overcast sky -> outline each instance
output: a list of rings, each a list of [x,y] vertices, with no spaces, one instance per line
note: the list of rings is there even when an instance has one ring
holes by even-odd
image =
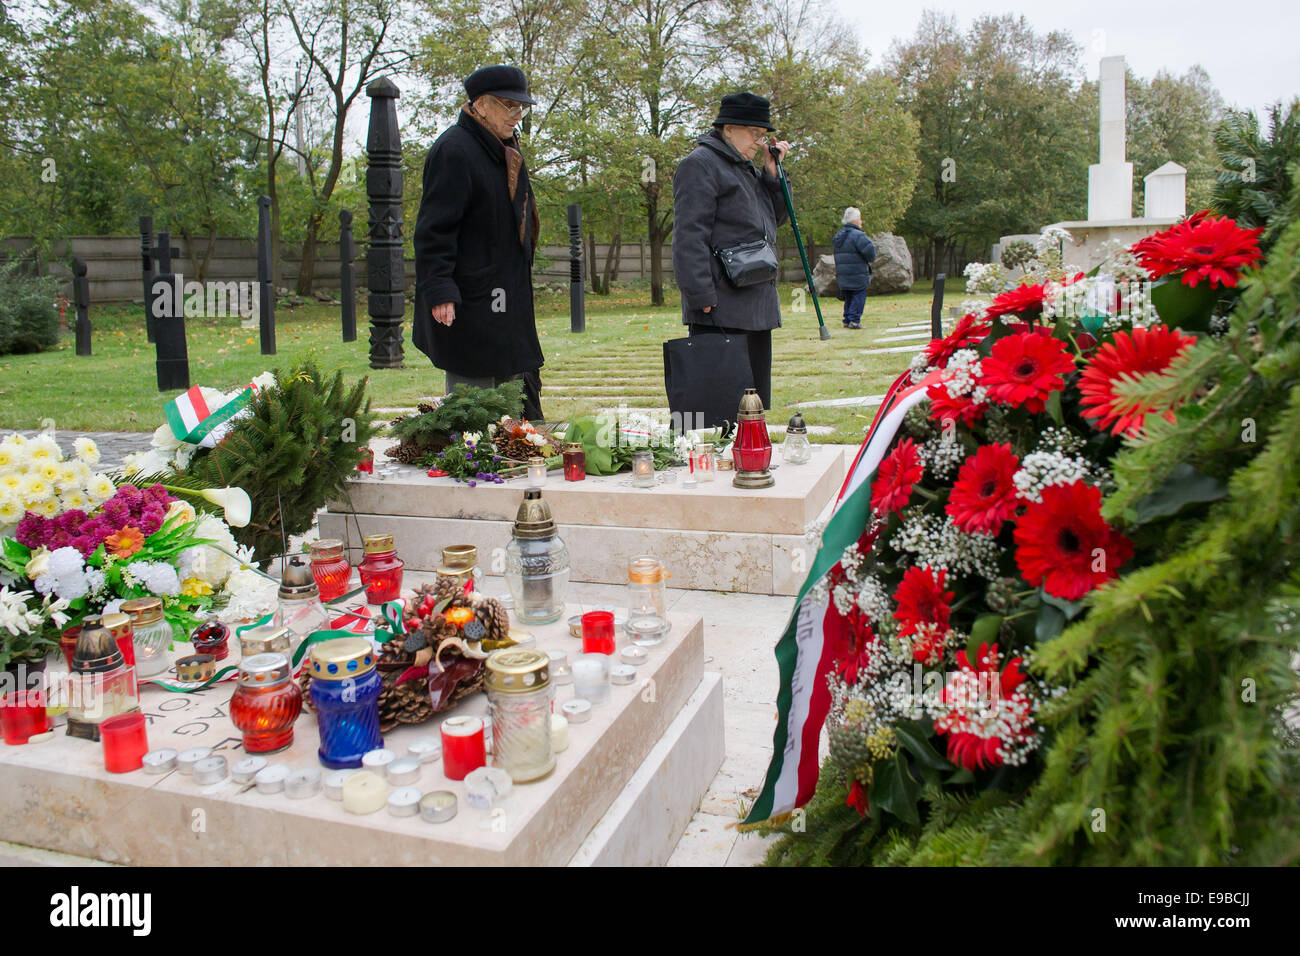
[[[1150,0],[942,0],[904,3],[897,0],[828,0],[854,28],[869,51],[871,64],[880,65],[893,39],[911,37],[926,7],[955,15],[963,29],[979,15],[1011,13],[1025,16],[1036,32],[1067,31],[1086,49],[1089,78],[1096,80],[1098,58],[1103,55],[1124,55],[1135,74],[1148,78],[1162,68],[1179,75],[1194,64],[1203,65],[1228,104],[1259,111],[1270,102],[1300,95],[1300,5],[1296,0],[1167,0],[1161,3]]]

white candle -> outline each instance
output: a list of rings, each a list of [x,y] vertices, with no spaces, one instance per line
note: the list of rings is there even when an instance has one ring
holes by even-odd
[[[588,700],[592,705],[597,706],[606,703],[610,698],[608,656],[603,654],[582,654],[575,659],[571,668],[576,696]]]
[[[347,780],[358,771],[354,769],[346,769],[332,772],[324,778],[323,785],[325,795],[332,800],[339,801],[343,800],[343,787]]]
[[[628,645],[621,650],[620,656],[623,663],[636,667],[645,663],[648,659],[648,653],[644,648],[634,645]]]
[[[510,775],[504,769],[493,767],[481,767],[468,774],[465,779],[467,802],[471,807],[478,809],[489,809],[510,794],[513,784]]]
[[[232,778],[236,784],[245,784],[253,782],[257,773],[269,765],[266,756],[254,755],[242,759],[236,762],[231,769]]]
[[[408,748],[408,754],[416,758],[422,763],[427,763],[435,761],[441,756],[441,745],[438,739],[431,737],[425,737],[412,742]]]
[[[292,799],[304,799],[312,796],[320,792],[322,784],[320,771],[314,767],[293,772],[286,780],[284,785],[286,796]]]
[[[381,748],[365,753],[362,758],[363,768],[385,776],[389,765],[396,759],[396,754],[390,750]]]
[[[409,786],[396,789],[387,796],[387,808],[390,815],[398,817],[405,817],[416,816],[419,812],[422,795],[418,787]]]
[[[388,766],[387,775],[388,782],[395,786],[407,786],[417,783],[420,775],[421,763],[418,758],[406,757],[392,761]]]
[[[563,715],[570,723],[581,723],[589,720],[592,705],[589,700],[575,698],[565,702],[562,706]]]
[[[557,753],[564,751],[568,745],[568,722],[565,717],[554,713],[551,717],[551,730],[552,752]]]
[[[346,812],[362,815],[373,813],[384,808],[387,800],[387,787],[384,779],[374,772],[367,770],[362,770],[349,777],[343,784],[343,804]]]
[[[258,792],[268,794],[283,792],[284,784],[290,773],[288,766],[278,764],[272,764],[257,772],[254,778]]]

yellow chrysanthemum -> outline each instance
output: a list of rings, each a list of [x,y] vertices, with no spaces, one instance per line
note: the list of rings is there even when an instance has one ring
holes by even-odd
[[[181,586],[181,594],[185,596],[194,597],[200,597],[212,594],[213,592],[211,585],[197,577],[191,577],[184,580]]]
[[[40,435],[28,443],[27,450],[30,459],[34,465],[39,465],[47,461],[62,461],[62,452],[54,439],[47,435]]]
[[[6,470],[13,467],[16,459],[14,450],[5,444],[0,444],[0,470]]]
[[[29,500],[23,503],[26,510],[45,517],[54,517],[58,512],[58,500],[52,497],[47,497],[40,500]]]
[[[59,480],[62,474],[62,463],[54,460],[44,460],[37,463],[35,470],[40,477],[51,484]]]
[[[0,491],[12,496],[20,493],[24,483],[24,475],[17,473],[11,473],[0,477]]]
[[[52,494],[53,489],[50,483],[44,479],[37,473],[32,472],[22,476],[19,492],[24,500],[28,502],[38,502],[48,499]]]
[[[19,502],[12,498],[7,497],[0,501],[0,525],[8,525],[17,523],[23,516],[24,510]]]
[[[88,511],[92,506],[88,498],[78,489],[74,489],[64,493],[61,497],[61,503],[64,510],[77,510]]]
[[[98,474],[92,477],[87,484],[87,492],[91,499],[97,502],[101,502],[113,496],[115,489],[113,482],[106,475]]]
[[[29,443],[25,436],[17,433],[12,433],[5,441],[20,447],[26,447]]]
[[[77,456],[81,461],[89,465],[95,465],[99,463],[101,454],[95,442],[91,439],[84,437],[80,437],[74,440],[74,449]]]

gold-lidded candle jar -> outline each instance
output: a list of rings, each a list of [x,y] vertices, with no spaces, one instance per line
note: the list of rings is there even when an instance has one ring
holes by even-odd
[[[476,588],[483,575],[478,566],[478,549],[475,545],[459,544],[444,547],[441,552],[441,563],[436,572],[439,577],[453,577],[462,587],[466,581],[472,581]]]
[[[240,659],[237,684],[230,701],[230,715],[235,727],[241,731],[245,751],[254,754],[279,752],[293,743],[293,726],[302,709],[302,691],[292,677],[292,669],[288,658],[278,653],[261,653]]]
[[[628,616],[625,630],[633,644],[644,646],[652,646],[662,642],[669,630],[669,624],[666,614],[666,580],[668,573],[659,560],[651,555],[633,557],[628,566]]]
[[[556,766],[551,737],[551,709],[553,689],[550,679],[550,656],[545,652],[530,648],[504,648],[491,653],[486,660],[486,684],[493,737],[494,762],[507,771],[516,784],[543,778]]]
[[[289,657],[292,640],[292,633],[288,627],[272,624],[267,624],[241,631],[239,635],[241,658],[245,658],[260,654],[275,653]]]
[[[361,581],[365,589],[368,603],[376,605],[399,598],[400,594],[404,563],[396,554],[393,534],[389,533],[366,535],[363,539],[364,560],[358,570]]]
[[[173,642],[173,629],[163,616],[162,600],[154,595],[122,602],[121,612],[129,616],[132,622],[135,663],[138,676],[145,677],[153,676],[166,671],[169,666],[168,652]]]
[[[310,570],[319,590],[319,597],[322,602],[329,602],[346,593],[352,569],[344,553],[344,542],[338,539],[322,539],[311,543],[309,550]]]

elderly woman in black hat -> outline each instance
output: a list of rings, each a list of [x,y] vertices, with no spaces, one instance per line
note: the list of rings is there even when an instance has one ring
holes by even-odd
[[[539,369],[544,362],[535,323],[531,269],[539,231],[538,211],[515,128],[534,101],[529,95],[524,72],[514,67],[500,65],[480,68],[464,80],[467,98],[456,124],[442,133],[431,147],[424,167],[423,192],[414,234],[416,285],[413,343],[445,372],[448,392],[458,382],[489,388],[515,378],[524,380],[524,416],[541,420]]]
[[[691,335],[714,333],[742,334],[747,340],[754,384],[766,408],[771,404],[771,330],[781,326],[777,271],[752,266],[765,255],[758,242],[768,243],[767,259],[775,260],[777,227],[788,218],[771,146],[782,159],[791,145],[768,135],[776,130],[770,120],[770,101],[747,91],[725,96],[712,130],[698,139],[698,145],[679,165],[673,179],[674,196],[673,267],[681,296],[683,320]],[[751,262],[749,270],[735,282],[724,259],[732,259],[731,272],[736,272],[736,255]],[[762,150],[762,172],[751,160]]]

